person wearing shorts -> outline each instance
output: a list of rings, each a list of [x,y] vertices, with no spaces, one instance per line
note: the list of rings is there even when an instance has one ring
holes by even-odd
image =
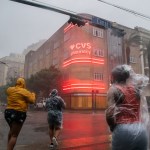
[[[50,141],[50,145],[49,147],[53,149],[54,148],[58,146],[58,144],[57,139],[59,135],[62,128],[63,118],[62,109],[64,109],[66,105],[63,99],[59,96],[58,95],[58,91],[55,89],[53,89],[50,94],[50,96],[48,100],[46,102],[46,108],[48,111],[47,118],[49,126],[49,133]]]
[[[19,134],[27,115],[26,114],[28,108],[28,104],[31,103],[31,104],[35,103],[35,93],[32,93],[25,88],[25,80],[22,78],[18,78],[14,87],[9,87],[6,92],[7,94],[7,105],[4,114],[5,119],[8,124],[10,128],[8,135],[8,137],[7,150],[13,150],[16,144],[17,140],[17,138]]]

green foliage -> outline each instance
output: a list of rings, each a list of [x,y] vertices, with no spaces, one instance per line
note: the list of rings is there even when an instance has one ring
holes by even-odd
[[[47,97],[52,89],[55,88],[57,88],[60,92],[61,88],[60,90],[61,84],[60,86],[61,80],[61,73],[58,69],[53,66],[52,66],[48,69],[44,69],[39,72],[38,72],[30,77],[31,78],[27,79],[26,84],[27,82],[27,87],[32,91],[34,91],[38,96],[40,92],[41,93],[43,97]]]
[[[6,90],[8,87],[8,85],[4,85],[6,86],[1,86],[0,89],[0,102],[5,103],[6,103],[7,98],[6,94]]]
[[[9,80],[9,82],[7,82],[7,85],[10,86],[15,86],[17,79],[18,78],[12,78],[12,76]]]
[[[8,87],[13,86],[14,86],[16,82],[16,78],[10,78],[9,82],[5,85],[4,86],[0,86],[0,102],[5,103],[6,103],[7,99],[6,91]]]
[[[38,72],[34,75],[33,75],[28,79],[26,81],[27,88],[31,91],[35,92],[37,95],[38,96],[44,97],[48,97],[49,94],[52,89],[54,88],[58,89],[59,93],[61,92],[61,84],[60,86],[61,80],[61,73],[58,69],[53,66],[52,66],[48,69],[44,69],[39,72]],[[14,78],[11,78],[7,84],[5,86],[1,86],[0,89],[0,101],[4,103],[6,103],[7,96],[6,95],[6,89],[11,86],[15,86],[16,80],[18,79]]]

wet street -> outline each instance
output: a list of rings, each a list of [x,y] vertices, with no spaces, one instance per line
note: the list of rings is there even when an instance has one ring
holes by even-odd
[[[87,111],[79,111],[81,112],[76,111],[72,112],[68,111],[64,111],[64,120],[63,129],[58,139],[59,145],[58,149],[67,150],[109,150],[110,148],[110,142],[109,131],[105,121],[104,115],[104,111],[100,111],[95,113]],[[48,132],[47,116],[47,112],[42,110],[38,110],[40,111],[29,111],[27,114],[27,118],[22,129],[20,134],[16,145],[15,150],[48,150],[49,139]],[[3,111],[1,108],[0,117],[0,150],[6,150],[7,137],[8,131],[8,126],[4,119],[3,115]]]

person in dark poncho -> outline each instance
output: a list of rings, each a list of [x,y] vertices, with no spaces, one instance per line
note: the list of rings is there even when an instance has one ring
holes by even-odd
[[[57,139],[59,135],[62,128],[63,118],[62,110],[66,107],[66,105],[63,99],[59,96],[58,97],[58,93],[57,89],[53,89],[50,94],[50,96],[46,102],[46,108],[48,111],[47,118],[49,126],[49,133],[50,139],[50,143],[49,147],[52,149],[57,147],[58,146],[58,142]]]

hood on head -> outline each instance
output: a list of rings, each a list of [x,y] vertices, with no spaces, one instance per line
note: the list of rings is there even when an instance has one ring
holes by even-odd
[[[26,84],[25,86],[25,80],[22,78],[18,78],[16,82],[16,86],[20,87],[25,88]]]
[[[58,95],[58,93],[57,89],[53,89],[49,95],[50,96],[54,96]]]

